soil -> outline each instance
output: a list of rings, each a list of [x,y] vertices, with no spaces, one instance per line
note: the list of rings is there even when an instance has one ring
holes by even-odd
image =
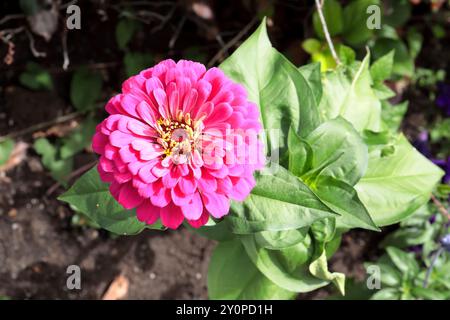
[[[100,299],[116,277],[122,274],[129,282],[128,299],[207,299],[206,284],[207,267],[214,243],[184,229],[164,232],[147,230],[134,237],[114,237],[106,231],[72,225],[74,212],[55,198],[65,190],[61,186],[49,195],[55,183],[42,166],[38,155],[30,147],[23,162],[0,176],[0,295],[18,299]],[[49,43],[36,36],[36,48],[47,52],[47,57],[35,60],[30,53],[28,37],[23,32],[14,38],[16,54],[12,65],[0,64],[0,136],[24,129],[74,111],[70,106],[69,92],[71,71],[81,65],[97,65],[105,80],[104,101],[117,90],[125,72],[121,64],[123,53],[115,45],[114,30],[118,19],[115,11],[107,9],[108,19],[102,22],[97,15],[103,1],[85,1],[79,1],[83,11],[84,28],[69,34],[68,43],[71,65],[68,72],[62,71],[61,31],[57,32]],[[181,18],[185,15],[193,16],[180,6],[165,26],[155,34],[147,31],[155,27],[154,23],[140,30],[131,44],[133,50],[153,53],[156,59],[163,57],[179,58],[195,44],[202,51],[206,63],[221,48],[216,39],[218,33],[227,41],[243,28],[255,13],[255,6],[245,4],[254,2],[234,0],[212,6],[215,17],[214,21],[203,22],[197,18],[187,21],[174,47],[169,50],[167,46]],[[298,5],[296,1],[276,1],[274,15],[275,27],[270,30],[270,35],[277,49],[283,52],[298,65],[306,62],[307,57],[300,49],[300,43],[312,30],[306,22],[312,11],[310,5]],[[343,236],[342,246],[331,260],[331,270],[344,272],[349,276],[362,281],[365,276],[363,262],[377,257],[380,252],[376,246],[385,234],[354,230]],[[17,78],[31,59],[49,69],[55,80],[55,91],[32,91],[21,87]],[[81,290],[68,290],[66,285],[67,275],[66,270],[69,265],[79,265],[82,271]],[[420,112],[421,106],[413,105],[405,127],[414,127],[425,121]],[[18,13],[18,1],[5,1],[0,4],[1,13]],[[300,296],[305,299],[319,299],[327,297],[332,291],[328,288]],[[79,168],[96,157],[86,151],[76,157],[75,168]],[[31,144],[33,140],[32,133],[17,136],[16,140]],[[412,100],[429,102],[424,93],[415,93],[424,99]],[[0,46],[0,57],[5,55],[4,46]],[[411,129],[410,138],[418,133]]]

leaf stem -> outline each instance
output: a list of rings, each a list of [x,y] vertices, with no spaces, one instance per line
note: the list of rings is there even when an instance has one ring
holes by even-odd
[[[450,221],[450,214],[441,202],[432,194],[431,193],[431,198],[433,202],[436,206],[441,214],[445,217]]]
[[[342,64],[337,54],[328,29],[325,18],[323,14],[322,8],[325,0],[319,1],[321,0],[315,0],[316,6],[318,13],[322,26],[323,31],[330,50],[335,61],[337,65],[341,65]]]

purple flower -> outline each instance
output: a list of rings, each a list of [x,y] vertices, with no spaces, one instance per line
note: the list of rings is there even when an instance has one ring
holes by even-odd
[[[426,157],[429,158],[431,157],[431,153],[429,145],[429,136],[428,131],[422,131],[413,142],[413,146],[421,153]]]
[[[438,96],[436,100],[436,103],[439,108],[443,109],[446,115],[450,117],[450,85],[444,83],[440,83],[439,85],[438,83],[438,92],[439,92]]]
[[[431,160],[435,163],[435,164],[442,168],[445,172],[445,174],[442,181],[444,182],[442,183],[446,183],[450,184],[450,155],[446,160],[438,159]]]
[[[440,242],[444,249],[450,252],[450,234],[445,235],[443,238],[441,238]]]

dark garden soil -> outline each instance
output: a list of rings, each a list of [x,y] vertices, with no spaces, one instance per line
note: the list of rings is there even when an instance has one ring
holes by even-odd
[[[23,160],[6,173],[0,173],[0,296],[22,299],[100,299],[117,276],[122,275],[129,280],[128,299],[207,299],[206,285],[207,267],[214,243],[189,232],[185,229],[167,232],[145,231],[134,237],[114,237],[106,231],[72,225],[73,210],[55,198],[65,190],[61,187],[54,187],[55,182],[42,166],[39,156],[29,147]],[[24,32],[14,37],[15,49],[14,61],[10,66],[0,63],[0,136],[13,132],[17,132],[75,111],[70,106],[69,92],[71,71],[77,66],[88,65],[102,73],[105,80],[103,102],[119,88],[124,76],[122,63],[123,53],[117,49],[114,34],[118,13],[101,3],[115,4],[119,1],[86,1],[79,1],[82,11],[82,30],[68,33],[68,45],[71,64],[67,73],[62,70],[61,27],[49,43],[35,35],[36,48],[47,53],[47,58],[35,59],[30,53],[28,36]],[[167,57],[178,58],[185,56],[194,46],[202,52],[201,59],[207,62],[219,51],[220,45],[216,39],[218,34],[227,42],[246,26],[257,11],[264,12],[264,1],[216,1],[212,7],[215,17],[212,21],[204,21],[188,9],[190,1],[182,1],[166,24],[158,32],[150,33],[160,22],[151,22],[140,30],[131,44],[133,50],[152,53],[157,60]],[[270,35],[276,47],[298,65],[305,63],[307,58],[299,45],[312,30],[309,21],[312,10],[304,1],[277,1]],[[331,261],[331,269],[343,272],[362,281],[366,276],[362,263],[379,255],[378,244],[385,234],[356,230],[344,235],[341,247]],[[30,59],[49,69],[55,80],[55,89],[51,91],[31,91],[20,86],[18,77]],[[420,110],[429,100],[424,92],[407,93],[415,97],[405,128],[414,128],[425,121]],[[82,289],[70,291],[66,288],[66,268],[74,263],[82,268]],[[16,141],[22,141],[30,146],[37,131],[54,138],[53,134],[40,129],[16,135]],[[17,1],[1,1],[0,16],[19,12]],[[87,150],[75,158],[75,169],[95,159],[94,155]],[[167,48],[171,40],[182,17],[189,16],[172,50]],[[306,299],[326,298],[330,293],[329,288],[300,296]],[[428,48],[424,54],[427,65],[434,60],[432,54],[440,55],[445,51]],[[108,19],[101,21],[99,11],[104,9]],[[0,45],[0,58],[6,54],[5,47]],[[168,14],[166,8],[155,8],[161,14]],[[413,130],[409,130],[410,139],[418,133]],[[414,105],[415,100],[424,105]],[[15,25],[26,24],[24,20]]]

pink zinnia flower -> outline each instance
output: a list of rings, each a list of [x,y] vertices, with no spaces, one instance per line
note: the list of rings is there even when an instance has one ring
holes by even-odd
[[[165,60],[153,67],[143,71],[125,81],[122,87],[122,93],[113,97],[106,106],[106,110],[110,115],[98,125],[93,141],[93,150],[100,155],[98,170],[103,181],[110,183],[110,190],[115,199],[126,209],[137,208],[137,219],[151,225],[160,218],[164,226],[175,229],[186,219],[193,227],[200,227],[208,221],[209,217],[220,218],[228,213],[231,199],[243,202],[255,184],[253,172],[263,167],[264,160],[262,145],[257,136],[261,128],[258,107],[247,100],[247,93],[243,86],[232,81],[218,68],[206,69],[201,63],[182,60],[177,63],[171,60]]]

